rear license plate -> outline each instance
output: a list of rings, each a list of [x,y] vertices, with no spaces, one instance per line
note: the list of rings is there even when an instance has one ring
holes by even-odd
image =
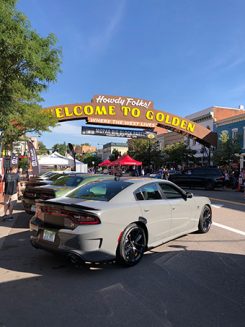
[[[35,205],[32,205],[31,207],[31,211],[34,212],[35,212],[36,208]]]
[[[52,231],[48,230],[44,230],[43,235],[43,240],[51,242],[54,242],[55,238],[55,235],[56,233]]]

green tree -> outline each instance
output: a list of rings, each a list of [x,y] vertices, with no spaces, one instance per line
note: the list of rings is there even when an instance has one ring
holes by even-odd
[[[29,162],[28,158],[23,158],[20,160],[19,161],[18,167],[21,168],[22,168],[23,171],[26,171],[27,170],[29,166]]]
[[[113,150],[110,156],[109,155],[109,160],[112,161],[116,160],[117,158],[121,156],[121,151],[120,153],[117,149],[113,149]]]
[[[39,134],[43,131],[48,131],[50,126],[54,126],[58,121],[43,110],[40,104],[42,100],[40,94],[47,89],[49,83],[56,81],[56,76],[59,71],[61,62],[61,51],[56,48],[56,39],[54,35],[50,34],[46,37],[41,37],[32,29],[27,17],[16,9],[16,0],[0,0],[0,116],[1,126],[4,136],[4,143],[9,144],[20,139],[21,136],[28,132],[35,132]]]
[[[88,164],[88,167],[97,167],[100,162],[101,162],[101,158],[96,155],[97,154],[91,153],[87,153],[85,154],[81,157],[79,158],[77,155],[78,160],[82,161],[83,163]]]
[[[237,153],[238,155],[241,151],[241,147],[240,142],[241,135],[238,135],[236,138],[232,139],[230,138],[228,133],[224,131],[223,131],[220,136],[218,142],[217,148],[213,153],[213,158],[214,164],[219,165],[224,165],[229,164],[232,162],[237,162],[238,158]]]
[[[52,148],[52,152],[57,152],[62,155],[64,156],[66,155],[68,150],[67,145],[65,142],[62,144],[58,144],[58,143],[53,146]]]
[[[37,152],[39,155],[46,154],[48,153],[48,149],[46,147],[43,143],[44,142],[39,141],[41,142],[38,142],[38,148]]]
[[[129,143],[128,154],[135,159],[142,162],[144,167],[145,166],[149,166],[147,167],[153,166],[154,170],[160,168],[163,162],[162,161],[162,153],[160,149],[159,148],[159,143],[157,140],[153,139],[131,139]]]
[[[166,146],[165,150],[164,148],[165,161],[170,163],[173,164],[173,163],[182,165],[183,164],[187,164],[187,165],[191,162],[195,162],[195,158],[194,156],[196,152],[197,151],[189,149],[187,145],[183,142],[179,142]]]

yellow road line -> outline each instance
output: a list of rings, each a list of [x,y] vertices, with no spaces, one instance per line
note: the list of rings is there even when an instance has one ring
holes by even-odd
[[[220,199],[211,197],[208,198],[211,200],[212,200],[216,201],[229,203],[239,205],[245,206],[245,203],[237,201],[233,201]]]

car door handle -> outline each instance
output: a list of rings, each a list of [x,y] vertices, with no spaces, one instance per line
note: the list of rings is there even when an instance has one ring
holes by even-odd
[[[144,209],[145,212],[149,212],[149,209]]]
[[[172,207],[172,210],[175,210],[176,208],[177,207]]]

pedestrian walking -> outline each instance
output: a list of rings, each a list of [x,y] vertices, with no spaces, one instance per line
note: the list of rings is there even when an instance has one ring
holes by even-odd
[[[228,187],[229,186],[230,180],[229,174],[226,170],[225,172],[224,175],[224,186]]]
[[[164,167],[163,172],[163,179],[168,180],[169,176],[169,171],[167,167]],[[170,171],[172,169],[171,167]]]
[[[4,193],[3,191],[4,199],[4,212],[3,221],[8,221],[13,220],[13,212],[14,206],[17,202],[18,197],[20,193],[20,178],[18,173],[17,172],[17,167],[11,167],[8,173],[5,174],[3,179],[4,187]],[[7,211],[9,211],[9,216],[7,215]]]
[[[120,178],[122,175],[122,170],[120,166],[118,165],[119,166],[115,166],[114,169],[114,177],[115,175],[114,180],[116,180],[116,181],[120,180]]]

